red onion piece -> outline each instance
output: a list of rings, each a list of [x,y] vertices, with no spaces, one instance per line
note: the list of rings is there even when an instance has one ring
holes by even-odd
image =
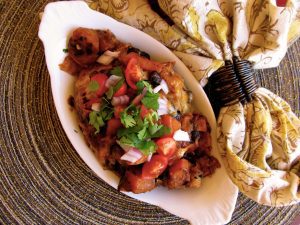
[[[165,94],[168,94],[169,90],[168,86],[165,80],[163,78],[160,84],[161,88]]]
[[[162,88],[162,87],[163,86],[160,85],[156,86],[153,90],[154,93],[158,93]]]
[[[173,136],[173,139],[176,141],[188,141],[189,143],[190,139],[189,134],[186,132],[182,130],[179,130],[175,131],[175,132]]]
[[[164,93],[167,94],[169,93],[169,89],[167,84],[165,80],[161,79],[163,80],[161,81],[160,85],[159,85],[152,90],[154,91],[152,92],[157,93],[161,90],[163,90]]]
[[[129,163],[134,163],[136,162],[143,157],[143,154],[137,149],[133,147],[130,150],[123,155],[122,156],[120,159],[126,161],[131,162]]]
[[[99,112],[101,107],[101,104],[99,103],[93,103],[91,107],[92,110],[95,111]]]
[[[126,95],[122,95],[124,96],[114,97],[112,98],[112,102],[110,103],[114,106],[121,105],[127,105],[125,104],[129,103],[129,97]]]
[[[159,107],[157,111],[157,112],[159,116],[162,115],[168,114],[168,103],[167,99],[164,98],[160,98],[158,99]]]
[[[110,88],[111,86],[115,86],[118,82],[119,81],[123,78],[122,77],[114,75],[112,75],[106,80],[105,85],[105,87]]]
[[[104,55],[106,55],[116,58],[119,56],[120,52],[121,51],[115,51],[115,52],[108,50],[107,49],[104,53]]]
[[[132,148],[134,147],[121,143],[118,139],[117,141],[116,141],[119,146],[126,152],[127,152]]]
[[[148,163],[151,159],[153,154],[149,154],[151,155],[148,155],[147,159]]]
[[[109,56],[104,54],[100,56],[97,60],[97,62],[104,65],[108,65],[112,62],[114,58],[111,56]]]

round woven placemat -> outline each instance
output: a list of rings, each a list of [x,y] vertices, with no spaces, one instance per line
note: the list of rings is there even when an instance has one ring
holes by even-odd
[[[50,82],[45,62],[43,47],[37,36],[39,21],[38,14],[49,1],[35,0],[0,0],[0,127],[0,199],[0,224],[188,224],[188,222],[168,213],[161,209],[132,199],[118,192],[102,181],[87,167],[77,154],[68,140],[60,124],[53,102],[50,86]],[[300,40],[291,47],[279,68],[275,69],[259,71],[256,77],[259,83],[286,99],[299,117],[300,111],[299,98],[300,76]],[[240,195],[230,224],[290,224],[300,211],[300,206],[293,206],[281,208],[272,208],[258,205],[244,196]]]

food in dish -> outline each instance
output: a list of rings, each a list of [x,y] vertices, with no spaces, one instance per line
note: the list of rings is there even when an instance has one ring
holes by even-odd
[[[120,177],[119,190],[140,193],[149,191],[160,185],[166,186],[171,189],[187,187],[201,187],[201,178],[211,175],[220,165],[216,158],[210,155],[211,147],[210,128],[206,118],[195,111],[192,106],[192,93],[187,90],[181,77],[173,71],[174,62],[158,62],[150,59],[150,55],[126,43],[121,42],[108,30],[95,30],[80,27],[73,31],[68,42],[67,55],[60,68],[65,71],[76,76],[74,95],[70,101],[79,116],[79,125],[88,144],[95,153],[101,164],[106,168],[115,171]]]

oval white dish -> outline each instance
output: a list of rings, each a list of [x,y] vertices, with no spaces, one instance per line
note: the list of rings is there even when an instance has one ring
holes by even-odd
[[[62,50],[66,48],[67,38],[71,31],[78,27],[84,27],[98,29],[110,29],[121,41],[130,43],[134,46],[150,54],[152,58],[161,61],[175,61],[175,71],[184,78],[186,85],[193,93],[196,101],[196,106],[202,114],[206,116],[212,128],[213,150],[213,154],[220,162],[222,166],[216,172],[213,176],[204,179],[202,187],[198,189],[170,190],[166,188],[160,187],[150,192],[141,194],[125,193],[127,195],[134,198],[160,207],[172,213],[188,220],[193,224],[210,224],[224,224],[230,221],[236,202],[238,191],[236,187],[232,183],[227,175],[217,150],[216,137],[216,121],[210,104],[202,88],[182,62],[168,49],[156,40],[144,33],[134,28],[119,22],[105,15],[90,9],[87,4],[81,1],[68,1],[64,2],[57,2],[48,4],[45,8],[39,30],[39,36],[44,45],[47,65],[50,75],[52,92],[56,109],[62,125],[70,141],[80,156],[84,161],[100,178],[116,189],[119,181],[117,176],[110,171],[104,170],[93,153],[88,147],[84,140],[83,136],[79,130],[77,120],[75,113],[70,110],[67,100],[73,93],[74,77],[60,70],[59,65],[63,60],[66,55]]]

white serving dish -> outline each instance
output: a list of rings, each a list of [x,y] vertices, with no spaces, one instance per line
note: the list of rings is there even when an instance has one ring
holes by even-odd
[[[84,27],[98,29],[110,29],[120,41],[132,43],[132,45],[150,54],[152,58],[161,61],[176,61],[175,69],[184,79],[187,87],[193,92],[199,111],[206,116],[212,128],[213,144],[213,154],[222,164],[221,159],[217,150],[216,138],[216,122],[212,108],[202,88],[182,62],[168,49],[163,45],[148,35],[134,28],[119,22],[105,15],[90,9],[87,4],[81,1],[68,1],[64,2],[57,2],[48,4],[45,8],[39,30],[39,36],[44,45],[47,65],[50,75],[52,92],[56,109],[62,125],[70,141],[80,156],[84,161],[100,178],[113,187],[117,188],[119,178],[111,172],[103,169],[93,153],[88,147],[81,132],[74,132],[79,130],[75,113],[71,111],[67,101],[68,98],[73,92],[74,77],[60,70],[59,65],[63,60],[66,55],[62,50],[66,48],[67,38],[71,31],[78,27]],[[124,193],[131,197],[160,207],[176,215],[188,220],[193,224],[206,225],[219,224],[224,224],[230,221],[236,202],[238,191],[236,187],[232,183],[226,173],[224,165],[212,176],[203,180],[203,186],[199,189],[169,190],[163,187],[160,187],[150,192],[142,194]]]

